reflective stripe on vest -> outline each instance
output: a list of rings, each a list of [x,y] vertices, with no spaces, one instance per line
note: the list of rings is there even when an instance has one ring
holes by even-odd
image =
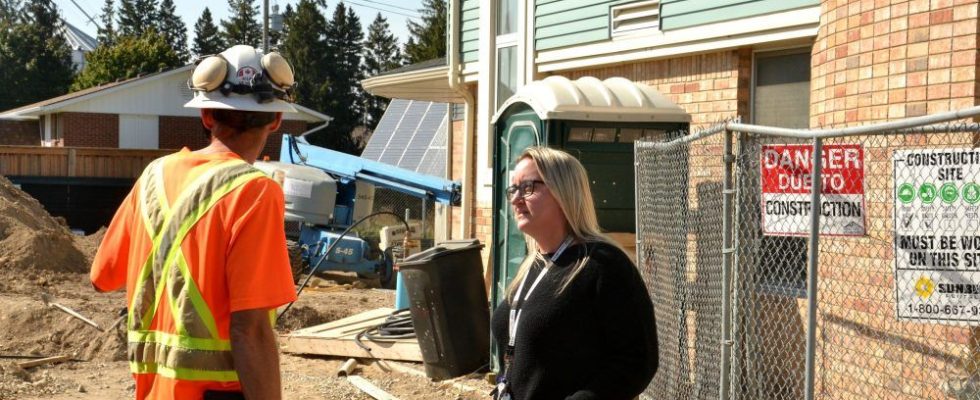
[[[152,249],[138,273],[128,319],[129,357],[132,373],[153,373],[172,378],[187,380],[205,380],[226,382],[238,380],[232,361],[229,341],[219,338],[214,317],[194,281],[181,249],[181,244],[188,233],[211,209],[222,198],[251,180],[264,176],[262,172],[241,160],[229,160],[204,170],[184,189],[172,205],[167,200],[163,185],[163,164],[168,157],[153,161],[140,179],[140,203],[141,217],[153,244]],[[173,317],[176,333],[168,333],[150,330],[150,326],[164,298]]]

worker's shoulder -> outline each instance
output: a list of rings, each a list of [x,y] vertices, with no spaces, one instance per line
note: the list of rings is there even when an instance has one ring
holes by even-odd
[[[283,189],[277,182],[267,175],[256,169],[254,169],[261,173],[254,175],[242,185],[240,190],[246,192],[254,192],[260,195],[264,194],[282,196],[283,194]]]

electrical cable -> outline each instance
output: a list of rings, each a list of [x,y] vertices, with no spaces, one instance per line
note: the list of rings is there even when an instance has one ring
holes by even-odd
[[[388,211],[379,211],[370,214],[358,220],[346,228],[330,245],[320,258],[297,290],[297,297],[301,294],[303,290],[312,278],[317,273],[322,262],[327,259],[334,249],[351,230],[368,219],[380,215],[385,214],[394,216],[405,225],[406,233],[410,232],[410,227],[403,217],[395,213]],[[295,303],[291,301],[277,317],[278,321],[290,308]]]
[[[420,15],[410,15],[404,12],[389,10],[382,9],[375,6],[370,5],[357,2],[353,0],[347,0],[347,2],[355,5],[372,9],[379,11],[384,12],[390,13],[403,16],[411,19],[420,18]]]
[[[377,4],[385,6],[403,10],[410,12],[417,13],[418,11],[417,9],[413,9],[399,6],[379,1],[371,0],[359,0],[362,1]]]
[[[362,331],[355,336],[355,343],[361,348],[369,352],[373,350],[362,342],[362,338],[366,338],[371,341],[389,341],[399,339],[406,339],[416,337],[414,327],[409,313],[410,309],[401,309],[393,312],[380,324],[368,328]]]

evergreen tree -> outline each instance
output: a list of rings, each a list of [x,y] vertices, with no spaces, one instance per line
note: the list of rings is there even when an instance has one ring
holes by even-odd
[[[120,0],[120,8],[118,18],[117,32],[118,36],[139,36],[145,33],[148,29],[156,27],[157,15],[157,7],[156,0]]]
[[[287,9],[288,14],[284,15],[285,31],[280,50],[293,68],[297,83],[294,94],[297,103],[315,110],[322,110],[324,105],[320,102],[327,92],[327,68],[324,62],[324,57],[327,52],[325,39],[322,34],[327,30],[327,22],[314,0],[300,0],[295,10]]]
[[[364,47],[364,71],[367,76],[374,76],[386,71],[401,66],[401,57],[397,40],[390,31],[388,21],[379,13],[368,28],[368,35]],[[387,98],[365,94],[365,125],[373,130],[388,104]]]
[[[114,46],[100,46],[86,56],[87,65],[76,78],[72,86],[72,90],[78,90],[121,79],[127,79],[143,74],[153,73],[182,64],[174,50],[164,37],[153,29],[149,29],[143,36],[120,36]]]
[[[446,56],[447,6],[445,0],[424,0],[423,7],[420,11],[422,18],[422,24],[411,21],[407,24],[411,36],[405,47],[405,55],[409,63],[416,63]]]
[[[195,36],[192,47],[192,50],[196,57],[221,53],[225,48],[222,38],[217,27],[214,23],[210,10],[206,7],[197,21],[195,25]]]
[[[4,83],[4,95],[0,97],[0,111],[58,96],[67,93],[74,71],[71,61],[70,50],[62,34],[64,27],[56,7],[51,0],[29,0],[22,6],[21,17],[6,29],[1,30],[0,48],[0,76]]]
[[[113,0],[106,0],[102,10],[102,14],[100,18],[101,26],[98,27],[97,38],[99,45],[105,45],[112,46],[115,40],[116,32],[114,27],[115,9]]]
[[[187,27],[178,15],[176,15],[176,9],[173,0],[161,0],[157,21],[158,31],[171,46],[181,62],[186,62],[189,55],[187,45]]]
[[[332,19],[326,31],[327,51],[326,63],[330,85],[323,102],[323,112],[334,118],[328,127],[309,138],[312,143],[336,150],[357,155],[360,151],[359,143],[353,138],[352,133],[356,127],[362,124],[363,108],[363,91],[360,86],[360,81],[363,77],[362,62],[363,33],[359,17],[341,2],[336,5]]]
[[[226,44],[230,46],[242,44],[260,48],[262,43],[262,27],[257,21],[257,17],[259,13],[257,6],[254,5],[254,0],[229,0],[230,13],[231,17],[228,21],[221,21],[223,32],[223,38]]]
[[[12,28],[12,25],[16,22],[21,6],[19,0],[0,0],[0,29],[7,28]]]

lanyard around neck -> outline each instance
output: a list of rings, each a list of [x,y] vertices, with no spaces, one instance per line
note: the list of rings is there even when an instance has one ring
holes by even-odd
[[[547,263],[529,288],[523,299],[521,299],[521,295],[528,276],[528,274],[525,274],[517,290],[514,295],[514,302],[511,306],[509,317],[509,335],[508,344],[511,348],[514,346],[524,302],[527,300],[549,270],[551,265],[554,265],[557,260],[561,255],[573,241],[572,236],[567,236],[556,251],[550,258],[548,265]]]

